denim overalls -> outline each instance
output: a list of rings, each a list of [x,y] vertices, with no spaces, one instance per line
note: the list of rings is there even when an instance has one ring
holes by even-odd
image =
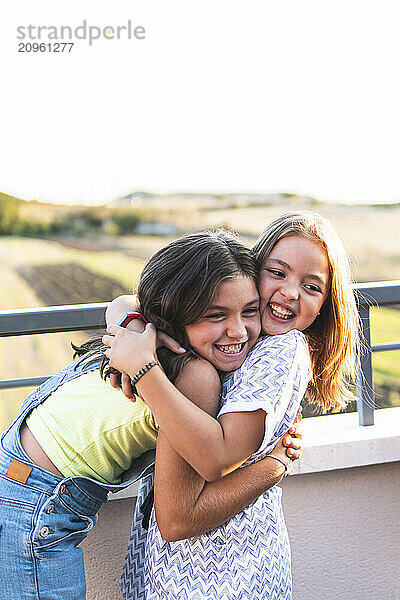
[[[67,477],[63,479],[37,466],[28,458],[20,443],[19,429],[28,413],[61,385],[81,375],[99,367],[99,363],[90,364],[81,358],[67,366],[40,386],[25,399],[15,420],[1,437],[0,460],[0,600],[84,600],[86,592],[83,551],[78,545],[97,522],[97,514],[103,502],[107,501],[108,492],[121,490],[149,472],[154,462],[154,450],[147,452],[135,460],[129,471],[124,474],[123,483],[116,485],[103,484],[87,477]]]

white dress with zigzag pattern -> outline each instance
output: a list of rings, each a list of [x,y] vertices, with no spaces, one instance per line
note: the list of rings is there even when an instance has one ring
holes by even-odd
[[[153,483],[153,474],[143,479],[139,493],[131,535],[120,585],[126,600],[290,600],[292,596],[290,548],[281,506],[281,488],[274,486],[233,518],[208,533],[175,542],[165,542],[160,534],[152,511],[148,531],[142,528],[142,516],[140,508]],[[310,362],[306,338],[302,333],[293,330],[285,334],[260,339],[249,354],[242,366],[224,382],[220,414],[263,409],[266,413],[265,436],[259,449],[243,466],[262,459],[274,446],[278,440],[292,425],[309,380]]]

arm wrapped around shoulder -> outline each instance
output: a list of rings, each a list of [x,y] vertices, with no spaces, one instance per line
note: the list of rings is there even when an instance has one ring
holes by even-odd
[[[265,433],[264,442],[273,445],[281,435],[290,428],[294,421],[301,401],[306,391],[310,375],[310,359],[306,337],[296,329],[284,334],[262,338],[254,347],[239,370],[235,372],[225,384],[222,404],[219,416],[228,412],[264,410],[266,414]]]

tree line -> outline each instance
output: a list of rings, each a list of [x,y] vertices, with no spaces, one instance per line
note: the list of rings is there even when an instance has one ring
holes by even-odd
[[[135,233],[136,228],[140,222],[148,220],[148,215],[142,214],[139,209],[127,208],[91,207],[68,207],[52,208],[52,216],[46,215],[46,206],[39,203],[31,202],[0,192],[0,235],[36,235],[40,236],[58,234],[82,235],[88,233],[103,233],[109,235],[127,235]]]

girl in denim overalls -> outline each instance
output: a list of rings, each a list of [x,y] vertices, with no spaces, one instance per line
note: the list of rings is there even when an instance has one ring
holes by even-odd
[[[97,514],[109,491],[118,491],[141,477],[154,460],[154,451],[150,450],[135,460],[130,471],[124,473],[121,483],[115,485],[105,484],[86,477],[60,477],[35,465],[25,452],[21,444],[19,430],[27,415],[61,386],[93,370],[98,371],[99,364],[79,359],[49,379],[26,398],[17,417],[1,438],[0,459],[0,595],[1,600],[46,599],[80,600],[85,598],[86,590],[83,555],[83,550],[78,546],[97,521]]]

